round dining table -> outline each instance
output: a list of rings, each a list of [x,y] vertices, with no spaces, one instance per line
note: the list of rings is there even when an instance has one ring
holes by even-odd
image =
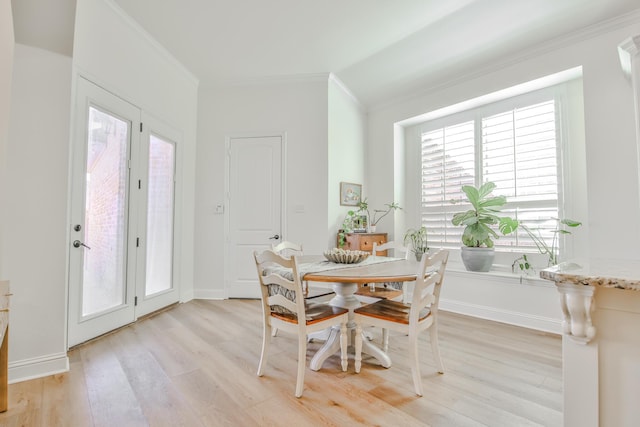
[[[372,256],[360,264],[346,264],[342,267],[329,269],[322,271],[309,272],[303,276],[303,280],[310,282],[330,282],[336,295],[330,300],[329,304],[349,310],[349,321],[347,325],[350,331],[355,331],[355,325],[353,311],[364,304],[355,294],[359,284],[372,283],[401,282],[408,282],[416,280],[419,263],[414,260],[410,260]],[[315,371],[319,370],[326,359],[340,350],[340,328],[332,328],[324,344],[313,357],[310,363],[310,368]],[[367,339],[363,339],[363,345],[362,352],[368,354],[378,360],[384,368],[391,367],[391,359],[381,348],[372,343]],[[299,258],[300,264],[305,265],[305,256]],[[352,333],[349,332],[349,344],[352,344]]]

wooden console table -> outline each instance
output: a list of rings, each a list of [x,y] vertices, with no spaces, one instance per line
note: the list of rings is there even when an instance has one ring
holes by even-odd
[[[379,245],[387,242],[387,233],[346,233],[345,236],[346,240],[345,244],[342,248],[346,250],[360,250],[372,253],[374,241]],[[378,253],[381,256],[387,256],[386,250]],[[339,248],[339,240],[337,245]]]

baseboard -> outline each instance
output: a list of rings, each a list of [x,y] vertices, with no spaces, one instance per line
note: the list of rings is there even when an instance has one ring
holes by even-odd
[[[227,299],[226,292],[223,290],[216,290],[194,289],[193,299],[197,299],[222,300]]]
[[[441,310],[499,322],[557,334],[561,334],[561,320],[559,319],[538,316],[525,313],[509,311],[492,307],[470,304],[441,298],[439,304]]]
[[[8,381],[10,384],[65,372],[69,371],[69,360],[66,353],[58,353],[31,359],[22,360],[10,363],[8,367]]]

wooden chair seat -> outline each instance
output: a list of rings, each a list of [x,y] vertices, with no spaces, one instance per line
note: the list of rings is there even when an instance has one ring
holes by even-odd
[[[354,312],[361,315],[385,320],[397,323],[408,325],[411,306],[401,302],[384,299],[374,303],[356,309]],[[418,313],[418,320],[422,321],[432,313],[429,307],[425,307]]]
[[[347,309],[336,307],[326,304],[305,304],[306,325],[311,325],[348,313]],[[272,312],[271,316],[282,320],[289,323],[297,324],[298,320],[296,313],[284,313]]]

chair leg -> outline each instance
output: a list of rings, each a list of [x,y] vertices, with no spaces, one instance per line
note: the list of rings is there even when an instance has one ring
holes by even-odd
[[[388,352],[388,348],[389,332],[387,328],[383,328],[382,331],[382,348],[385,353]]]
[[[359,373],[361,368],[362,354],[362,327],[360,323],[356,323],[355,336],[355,373]]]
[[[412,363],[411,369],[413,378],[414,386],[415,391],[418,396],[422,396],[423,392],[420,369],[419,365],[418,346],[418,340],[417,342],[418,334],[414,335],[410,333],[409,336],[410,346],[409,350],[411,355]]]
[[[277,328],[272,328],[272,332],[271,335],[272,337],[276,337],[278,330]]]
[[[271,337],[272,332],[271,331],[271,326],[266,323],[263,327],[263,339],[261,355],[258,370],[256,375],[261,376],[264,374],[264,369],[266,365],[267,361],[267,356],[269,348]]]
[[[302,396],[304,385],[304,378],[306,366],[306,356],[307,340],[306,336],[298,336],[298,363],[297,376],[296,389],[295,396],[299,398]]]
[[[438,373],[443,374],[444,372],[444,368],[441,357],[439,349],[438,340],[437,325],[435,322],[430,328],[430,338],[432,350]]]
[[[346,322],[341,324],[340,344],[341,350],[341,361],[342,371],[345,372],[347,371],[348,359],[347,351],[348,347],[347,338],[347,327]]]

